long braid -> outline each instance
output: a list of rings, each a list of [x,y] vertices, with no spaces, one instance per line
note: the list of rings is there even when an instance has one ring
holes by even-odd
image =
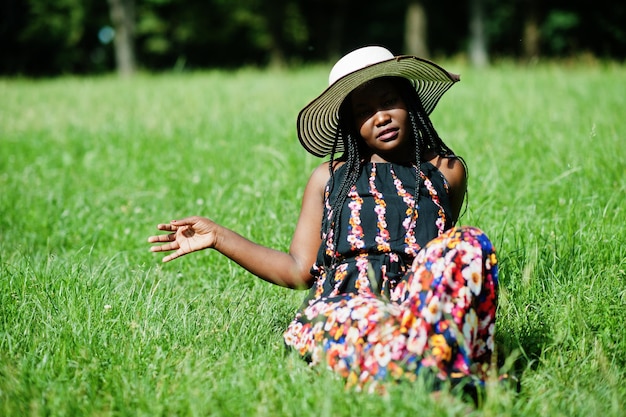
[[[330,164],[331,176],[329,194],[329,202],[331,209],[331,217],[327,223],[323,225],[327,238],[325,241],[325,246],[328,241],[328,234],[332,233],[332,241],[335,246],[340,230],[340,220],[344,204],[348,197],[350,189],[355,185],[360,174],[361,164],[361,158],[359,150],[358,141],[353,137],[349,127],[350,123],[340,118],[340,125],[337,130],[336,142],[331,153],[331,160]],[[331,200],[335,181],[334,166],[336,161],[335,154],[338,141],[343,138],[344,154],[341,159],[345,159],[345,171],[334,200]],[[335,247],[332,253],[331,264],[336,260],[337,252]]]
[[[335,183],[334,169],[336,160],[335,159],[336,151],[338,144],[341,140],[342,137],[340,128],[337,130],[333,144],[331,149],[330,158],[328,166],[329,170],[329,175],[328,194],[332,193]],[[325,216],[324,215],[322,222],[322,228],[323,232],[328,230],[332,221]]]
[[[409,117],[414,137],[415,159],[416,180],[415,185],[415,190],[413,198],[414,202],[412,217],[413,227],[416,228],[418,213],[420,192],[422,179],[421,176],[421,157],[422,153],[421,149],[421,145],[423,141],[418,126],[416,122],[416,118],[413,112],[409,111]]]

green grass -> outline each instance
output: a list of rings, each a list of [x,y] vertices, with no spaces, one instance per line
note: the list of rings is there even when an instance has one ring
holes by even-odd
[[[200,253],[163,265],[145,241],[159,222],[194,214],[206,215],[263,244],[286,250],[294,227],[305,182],[319,160],[304,154],[295,135],[296,112],[325,86],[325,67],[269,73],[251,70],[154,76],[142,75],[131,82],[110,78],[0,79],[0,416],[214,415],[271,416],[466,415],[469,405],[459,399],[433,399],[419,384],[391,387],[387,397],[344,391],[342,382],[327,372],[312,370],[297,358],[284,352],[281,335],[305,293],[278,288],[255,278],[215,252]],[[454,62],[445,65],[463,78],[443,99],[432,117],[441,135],[470,165],[469,207],[461,222],[484,228],[498,247],[501,272],[501,301],[497,334],[501,360],[521,377],[521,392],[496,387],[470,415],[553,416],[620,416],[626,404],[626,230],[624,226],[626,187],[626,118],[626,67],[611,65],[517,67],[505,64],[479,72]]]

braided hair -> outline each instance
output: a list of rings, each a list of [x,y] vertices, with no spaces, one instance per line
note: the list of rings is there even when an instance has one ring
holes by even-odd
[[[366,151],[366,146],[356,128],[350,104],[350,95],[348,95],[342,104],[339,111],[339,122],[330,156],[329,167],[330,178],[327,204],[330,206],[330,217],[325,217],[322,226],[322,232],[325,237],[323,245],[328,245],[328,235],[332,241],[338,236],[341,213],[350,191],[359,177],[365,161]],[[415,227],[417,218],[419,194],[422,181],[421,164],[424,156],[428,153],[434,153],[443,157],[453,157],[459,159],[467,170],[465,161],[454,153],[451,148],[446,145],[436,131],[418,96],[413,84],[410,80],[398,77],[387,77],[395,84],[407,108],[415,152],[413,161],[416,174],[413,217],[412,226]],[[341,181],[337,184],[338,179],[334,173],[339,162],[344,162],[346,166]],[[340,157],[335,156],[340,142],[343,146],[344,152]],[[336,250],[332,250],[331,263],[337,258]],[[333,193],[334,187],[338,187],[337,193]],[[325,251],[330,255],[328,246]]]

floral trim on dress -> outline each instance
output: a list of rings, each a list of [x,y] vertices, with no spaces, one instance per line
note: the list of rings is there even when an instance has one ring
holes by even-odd
[[[323,227],[322,234],[322,241],[326,242],[325,249],[326,255],[332,257],[335,250],[334,241],[334,233],[332,225],[327,233]],[[332,223],[333,212],[332,208],[330,204],[330,183],[328,183],[325,188],[324,197],[324,203],[326,215],[325,223]]]
[[[401,197],[407,207],[405,213],[406,217],[402,223],[405,230],[405,241],[406,245],[405,249],[405,253],[413,258],[419,250],[420,248],[416,241],[414,229],[417,220],[419,216],[418,210],[415,209],[415,197],[406,191],[402,182],[398,177],[392,167],[391,169],[391,174],[393,178],[393,181],[397,191],[397,195]],[[422,176],[423,179],[423,173],[419,172]],[[416,193],[420,192],[416,189]]]
[[[435,224],[436,224],[440,235],[445,230],[446,218],[445,210],[443,208],[440,202],[439,196],[437,191],[433,185],[431,180],[421,173],[423,183],[428,191],[432,201],[433,201],[438,208],[438,216]],[[444,180],[444,186],[446,183],[445,178]]]
[[[375,239],[377,246],[377,250],[380,252],[389,252],[391,249],[389,243],[389,239],[390,235],[387,229],[386,212],[386,203],[382,194],[377,190],[375,182],[376,176],[376,164],[373,164],[369,176],[369,186],[371,194],[374,198],[375,206],[374,211],[377,215],[377,224],[378,232]]]
[[[361,222],[360,212],[363,204],[363,200],[358,193],[355,186],[353,186],[348,194],[349,199],[351,200],[348,205],[351,211],[349,222],[347,239],[350,244],[353,251],[357,251],[365,246],[363,239],[364,234]]]

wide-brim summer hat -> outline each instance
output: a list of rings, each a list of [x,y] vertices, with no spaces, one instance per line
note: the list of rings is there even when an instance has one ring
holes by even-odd
[[[403,77],[411,81],[427,114],[431,113],[441,97],[460,77],[447,71],[433,62],[414,56],[407,55],[395,56],[387,49],[379,46],[368,46],[356,50],[344,56],[333,67],[329,76],[329,87],[299,112],[297,123],[299,140],[304,148],[313,155],[322,157],[331,153],[335,139],[338,123],[340,106],[349,93],[362,84],[375,78],[391,76]],[[343,143],[338,143],[335,152],[343,152]]]

